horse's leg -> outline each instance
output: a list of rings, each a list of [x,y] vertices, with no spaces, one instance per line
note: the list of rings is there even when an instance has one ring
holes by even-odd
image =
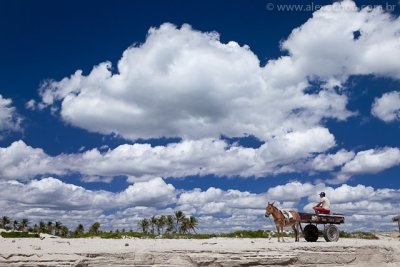
[[[280,242],[280,228],[278,224],[276,224],[277,234],[278,238],[278,242]]]
[[[297,221],[294,225],[295,232],[296,238],[295,242],[299,242],[299,224]]]
[[[282,223],[281,228],[282,238],[282,242],[285,242],[284,237],[284,232],[283,231],[284,227]]]
[[[297,236],[297,242],[299,242],[299,238],[300,230],[299,232],[300,228],[299,230],[300,226],[299,228],[300,224],[299,221],[297,224],[296,222]]]
[[[292,227],[293,230],[295,235],[295,242],[297,242],[297,237],[298,233],[296,228],[297,224],[293,224]]]

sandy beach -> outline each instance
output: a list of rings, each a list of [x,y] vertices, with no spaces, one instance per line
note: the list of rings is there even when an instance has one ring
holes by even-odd
[[[388,237],[377,240],[342,239],[334,243],[328,243],[324,241],[309,243],[303,240],[299,243],[294,243],[292,239],[287,239],[285,243],[278,243],[276,239],[240,239],[217,238],[200,240],[170,239],[101,239],[97,238],[89,239],[65,239],[48,237],[43,239],[12,239],[0,238],[0,266],[273,266],[277,265],[294,266],[400,266],[400,241],[396,238]]]

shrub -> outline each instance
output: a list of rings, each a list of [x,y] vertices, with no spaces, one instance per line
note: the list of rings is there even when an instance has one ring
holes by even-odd
[[[369,240],[375,239],[373,240],[380,239],[374,233],[368,232],[364,232],[360,231],[349,233],[342,231],[340,231],[339,236],[342,238],[349,238],[366,239],[371,239]]]
[[[221,235],[221,237],[226,237],[246,238],[265,238],[269,237],[268,233],[262,230],[252,231],[241,230],[243,231],[236,231],[232,233],[224,234]],[[280,236],[285,236],[283,237],[289,236],[288,234],[284,233]],[[276,236],[275,232],[273,235]]]
[[[39,238],[40,236],[40,235],[36,233],[20,232],[2,232],[1,235],[4,238]]]

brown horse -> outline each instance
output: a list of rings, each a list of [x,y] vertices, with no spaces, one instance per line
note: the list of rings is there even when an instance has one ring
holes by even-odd
[[[297,211],[291,210],[290,213],[291,213],[293,218],[289,221],[286,219],[282,211],[278,209],[278,208],[274,206],[274,202],[270,203],[268,201],[268,205],[266,207],[265,217],[269,217],[271,215],[273,216],[274,220],[277,230],[278,238],[278,242],[280,242],[280,233],[283,233],[283,228],[285,227],[292,226],[292,228],[295,234],[295,241],[299,243],[299,227],[301,228],[300,220],[300,216]],[[284,239],[282,235],[282,240],[284,243]]]

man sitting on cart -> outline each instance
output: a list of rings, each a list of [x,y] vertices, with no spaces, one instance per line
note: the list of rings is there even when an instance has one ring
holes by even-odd
[[[319,194],[320,198],[320,202],[315,206],[313,208],[318,215],[320,213],[325,214],[330,214],[330,202],[328,198],[326,196],[325,192],[322,192]]]

